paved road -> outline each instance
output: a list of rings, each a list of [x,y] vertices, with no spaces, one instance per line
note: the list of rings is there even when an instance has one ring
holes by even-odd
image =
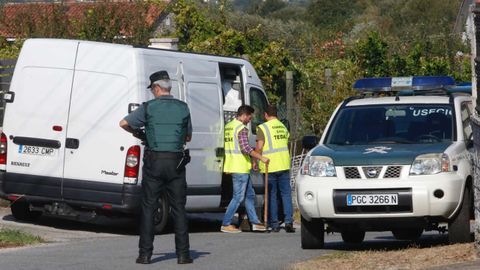
[[[255,233],[227,234],[218,232],[220,224],[220,219],[199,219],[197,214],[190,223],[192,227],[190,237],[192,256],[195,260],[193,265],[177,265],[174,250],[174,238],[172,233],[157,235],[155,239],[155,247],[152,265],[138,265],[134,263],[137,253],[138,238],[128,221],[103,221],[101,225],[81,223],[51,218],[43,218],[35,224],[17,222],[6,209],[0,211],[0,226],[4,227],[17,228],[39,235],[52,242],[38,246],[0,250],[0,269],[31,270],[64,270],[113,269],[117,270],[146,269],[282,269],[294,262],[311,258],[330,251],[303,251],[300,247],[300,233],[288,234],[283,231],[279,233]]]
[[[284,269],[295,262],[309,259],[336,250],[381,249],[395,249],[405,247],[407,243],[394,240],[390,233],[369,233],[363,245],[359,247],[345,246],[338,234],[326,236],[326,248],[322,250],[301,250],[300,245],[300,233],[288,234],[283,231],[279,233],[252,233],[226,234],[218,232],[220,224],[220,219],[214,217],[207,220],[194,215],[190,223],[192,232],[190,235],[192,256],[195,260],[193,265],[177,265],[174,250],[174,241],[172,233],[158,235],[155,240],[155,247],[152,265],[138,265],[134,263],[137,252],[138,237],[132,229],[128,221],[106,220],[92,224],[88,224],[50,218],[43,218],[36,224],[23,223],[17,222],[9,213],[6,209],[0,211],[0,226],[18,228],[39,235],[52,242],[38,246],[0,250],[0,269],[37,270],[54,270],[67,269],[71,270],[108,269],[122,270],[139,269],[200,269],[211,270],[220,269],[224,270],[233,269]],[[427,245],[444,243],[447,237],[436,234],[425,235],[423,243]]]

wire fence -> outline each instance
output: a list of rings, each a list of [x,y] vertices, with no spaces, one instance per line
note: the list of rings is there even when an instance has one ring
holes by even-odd
[[[298,151],[298,143],[299,142],[295,141],[291,143],[290,148],[291,160],[290,179],[290,183],[292,190],[292,201],[294,208],[298,208],[297,198],[296,193],[296,178],[301,168],[301,165],[306,155],[306,152],[301,145],[300,147],[302,147],[300,151]]]

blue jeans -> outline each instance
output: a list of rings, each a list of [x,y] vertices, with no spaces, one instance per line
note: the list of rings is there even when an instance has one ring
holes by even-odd
[[[233,192],[233,196],[226,210],[222,224],[224,226],[230,225],[234,215],[236,212],[240,204],[245,200],[245,206],[248,217],[251,223],[256,224],[261,224],[257,216],[255,209],[255,194],[252,183],[250,179],[250,174],[246,173],[232,173]]]
[[[280,190],[281,198],[283,205],[283,209],[285,217],[284,224],[293,224],[293,219],[292,192],[290,184],[290,174],[288,169],[284,171],[274,172],[268,174],[268,180],[269,196],[268,200],[269,208],[269,223],[272,228],[275,228],[279,226],[278,217],[278,205],[277,198],[278,190]]]

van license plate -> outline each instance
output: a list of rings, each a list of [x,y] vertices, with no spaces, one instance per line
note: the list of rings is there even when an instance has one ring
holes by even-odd
[[[361,206],[382,205],[398,205],[398,194],[347,194],[347,206]]]
[[[53,156],[56,154],[56,150],[53,148],[44,147],[34,146],[23,145],[19,145],[18,153],[21,154],[31,155],[44,156]]]

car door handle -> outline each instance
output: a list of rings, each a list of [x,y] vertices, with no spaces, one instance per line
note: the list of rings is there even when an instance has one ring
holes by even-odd
[[[79,140],[74,138],[67,138],[66,141],[66,146],[64,147],[68,148],[73,149],[78,149],[79,147]]]

